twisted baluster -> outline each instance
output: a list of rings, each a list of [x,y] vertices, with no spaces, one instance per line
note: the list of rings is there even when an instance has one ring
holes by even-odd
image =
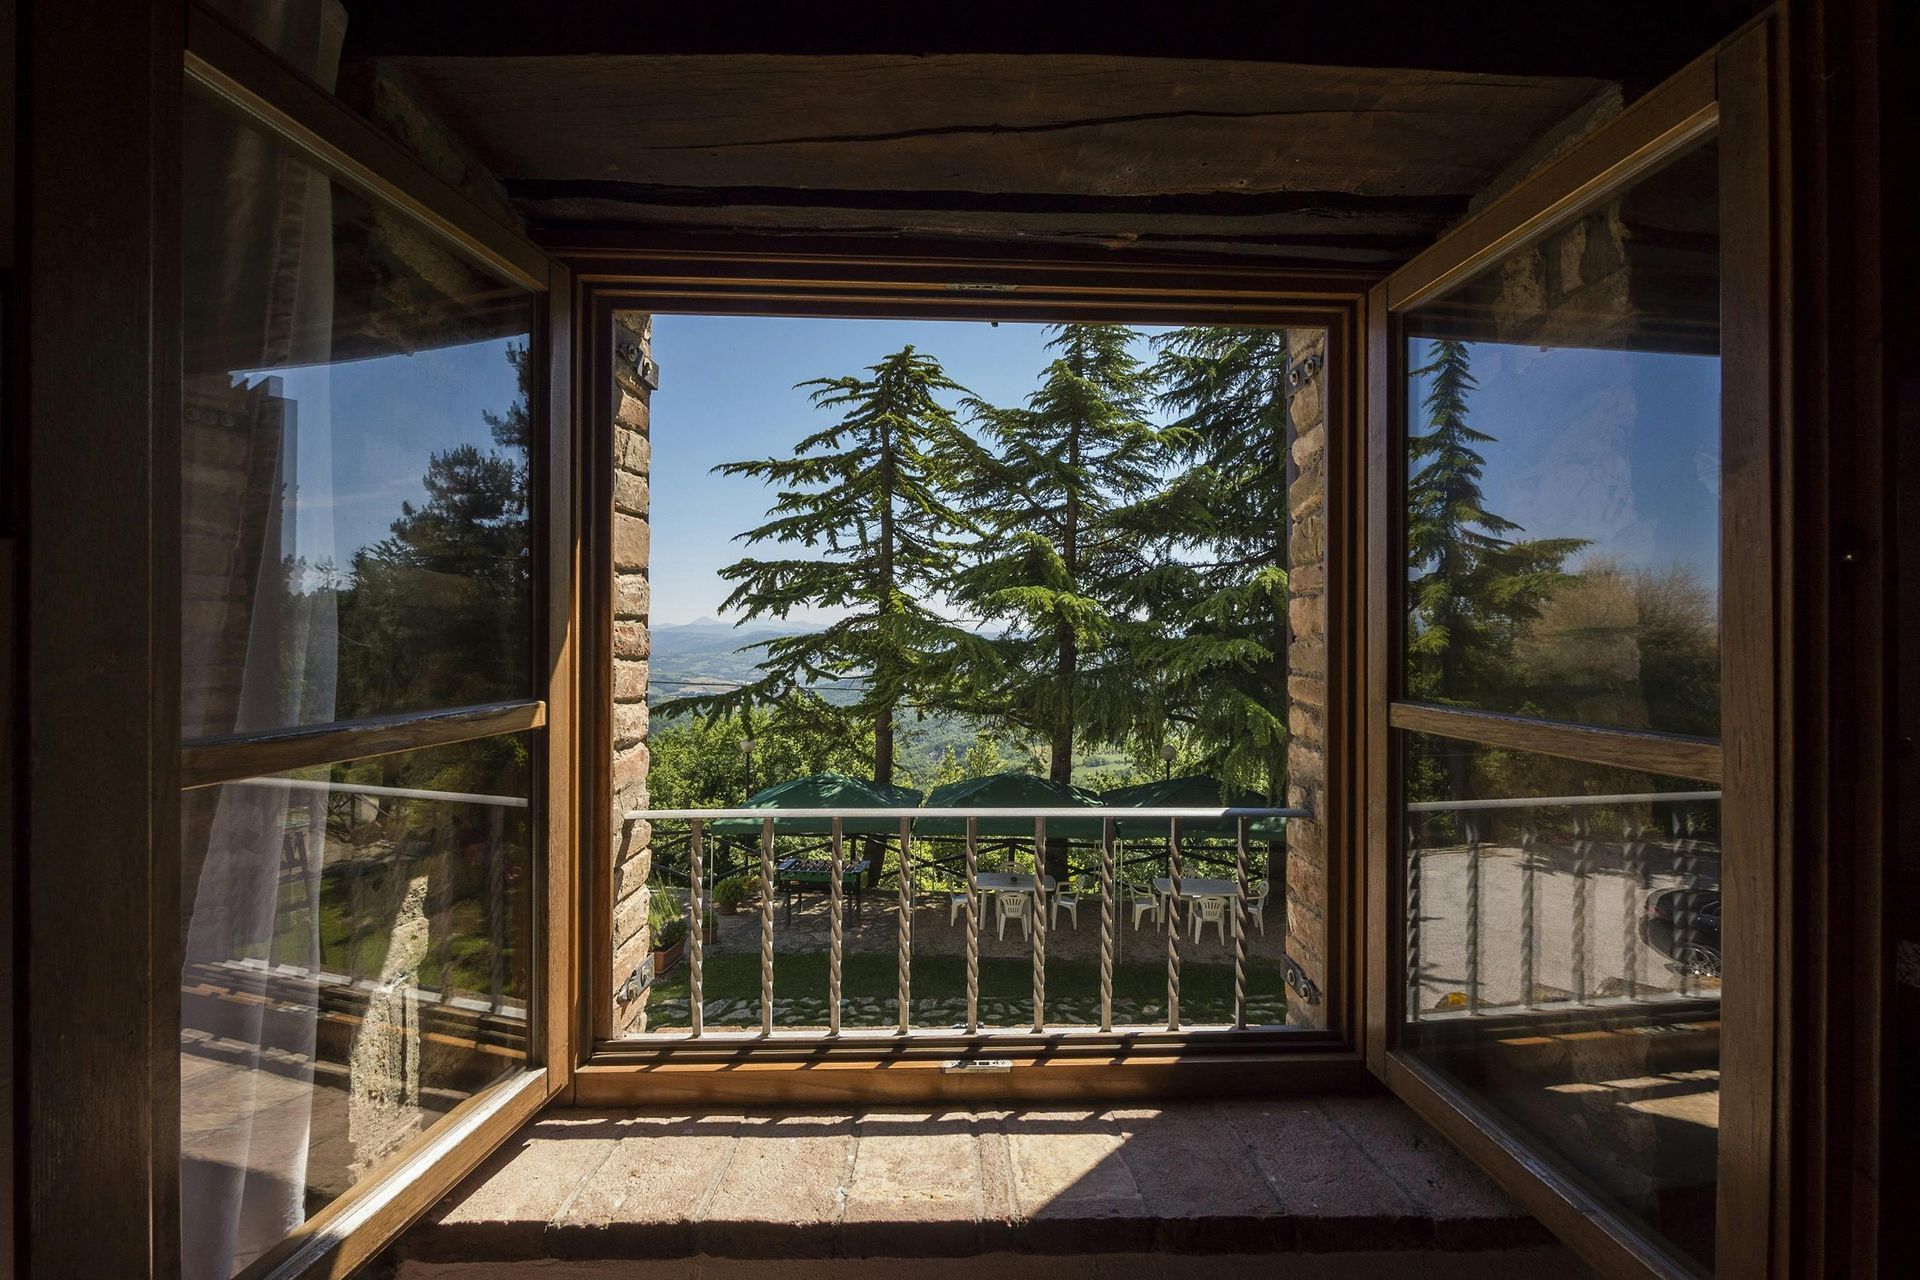
[[[900,821],[900,842],[897,931],[898,1006],[898,1033],[905,1036],[910,1028],[910,1015],[912,899],[912,876],[910,862],[911,818]]]
[[[1467,901],[1468,928],[1466,966],[1466,980],[1469,1012],[1479,1012],[1481,1001],[1480,966],[1481,952],[1481,899],[1482,875],[1481,844],[1477,820],[1469,816],[1466,821],[1468,868]]]
[[[1521,1002],[1523,1007],[1531,1009],[1536,1005],[1535,951],[1536,947],[1535,932],[1536,858],[1535,847],[1538,842],[1537,829],[1530,825],[1523,827],[1522,841],[1521,934]]]
[[[1574,931],[1572,965],[1572,977],[1575,1004],[1586,1004],[1588,997],[1587,953],[1590,936],[1589,903],[1589,880],[1592,869],[1592,843],[1588,818],[1583,813],[1575,816],[1573,909],[1574,915]]]
[[[966,953],[967,1015],[969,1034],[977,1033],[979,1024],[979,951],[978,908],[979,900],[977,840],[977,819],[970,817],[966,819],[965,850],[966,899],[965,910],[967,928]]]
[[[830,936],[829,975],[829,1034],[837,1036],[841,1029],[843,918],[843,898],[844,844],[841,819],[836,817],[831,824]]]
[[[771,1036],[774,1020],[774,908],[773,895],[774,875],[773,868],[774,820],[770,818],[763,822],[760,852],[762,877],[761,892],[761,956],[762,1035]]]
[[[1239,818],[1236,824],[1236,890],[1233,925],[1235,949],[1234,960],[1234,988],[1235,1029],[1246,1028],[1247,914],[1248,883],[1247,819]]]
[[[1170,884],[1167,905],[1167,946],[1168,1028],[1175,1031],[1180,1030],[1180,931],[1177,924],[1177,905],[1180,899],[1182,874],[1179,821],[1175,819],[1170,821],[1169,850]]]
[[[1101,854],[1101,930],[1100,955],[1101,1031],[1112,1030],[1112,1002],[1116,928],[1115,841],[1114,819],[1106,818],[1103,822]]]
[[[1032,912],[1034,917],[1032,933],[1033,1029],[1036,1033],[1044,1031],[1046,940],[1046,925],[1044,897],[1046,822],[1044,817],[1035,818],[1035,875]]]
[[[692,1036],[699,1037],[704,1031],[703,988],[704,919],[702,890],[703,872],[703,821],[695,818],[691,823],[690,846],[691,887],[690,892],[691,926],[688,932],[690,957],[690,1025]]]
[[[1422,934],[1421,923],[1421,852],[1416,822],[1407,826],[1406,879],[1406,970],[1405,977],[1407,997],[1406,1017],[1410,1021],[1418,1021],[1421,1014],[1420,999],[1421,951]]]
[[[1626,997],[1631,1000],[1638,1000],[1639,946],[1637,932],[1637,922],[1645,879],[1645,864],[1644,853],[1648,832],[1644,829],[1629,830],[1623,857],[1624,900],[1621,921],[1622,966]]]

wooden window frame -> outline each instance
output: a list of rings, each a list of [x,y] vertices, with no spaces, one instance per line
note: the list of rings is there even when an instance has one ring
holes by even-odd
[[[1778,50],[1775,20],[1765,15],[1638,101],[1567,154],[1479,212],[1375,288],[1369,340],[1368,600],[1378,619],[1367,661],[1369,719],[1383,730],[1368,741],[1369,1065],[1392,1089],[1470,1155],[1605,1276],[1697,1276],[1695,1267],[1532,1144],[1524,1132],[1398,1044],[1406,996],[1395,975],[1404,955],[1393,732],[1410,731],[1695,779],[1722,787],[1723,840],[1752,853],[1727,865],[1722,889],[1733,903],[1723,999],[1717,1266],[1722,1275],[1778,1274],[1777,1225],[1783,1216],[1775,1064],[1791,1033],[1774,1006],[1784,959],[1777,941],[1784,886],[1794,873],[1791,847],[1775,837],[1786,761],[1775,736],[1783,699],[1776,668],[1785,580],[1778,536],[1781,424],[1789,417],[1780,346]],[[1404,664],[1398,620],[1404,617],[1405,313],[1584,211],[1709,136],[1719,140],[1722,283],[1722,586],[1722,640],[1722,736],[1719,742],[1651,731],[1610,729],[1396,700]]]
[[[542,239],[577,281],[576,349],[592,446],[582,462],[592,513],[612,513],[613,378],[611,340],[614,313],[1167,323],[1238,323],[1321,328],[1327,332],[1328,566],[1327,851],[1329,884],[1327,1030],[1231,1034],[1067,1031],[951,1037],[846,1035],[764,1045],[612,1038],[612,831],[610,826],[612,561],[610,521],[591,527],[587,581],[593,617],[583,632],[581,730],[587,890],[582,896],[586,1011],[579,1033],[590,1049],[575,1071],[572,1102],[597,1106],[664,1104],[1164,1096],[1174,1092],[1240,1093],[1365,1087],[1361,1010],[1358,740],[1361,729],[1358,673],[1365,619],[1360,610],[1360,353],[1370,275],[1266,264],[1101,263],[1087,259],[984,257],[945,247],[882,256],[861,245],[813,241],[788,250],[666,247],[660,235],[572,233]],[[939,1069],[945,1059],[983,1053],[1012,1062],[1007,1074],[949,1075]]]

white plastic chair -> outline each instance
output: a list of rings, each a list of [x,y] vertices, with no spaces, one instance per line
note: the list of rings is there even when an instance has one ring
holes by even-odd
[[[1071,890],[1066,892],[1056,890],[1050,899],[1049,927],[1058,929],[1058,915],[1062,909],[1066,910],[1076,931],[1078,926],[1077,909],[1079,898],[1084,895],[1097,896],[1097,885],[1091,876],[1080,875],[1073,878]]]
[[[1264,910],[1270,886],[1267,881],[1261,880],[1246,898],[1246,911],[1248,916],[1256,925],[1259,932],[1264,936]],[[1236,931],[1239,926],[1236,919]]]
[[[1217,925],[1220,941],[1224,945],[1227,939],[1227,907],[1230,900],[1224,897],[1206,896],[1192,899],[1189,914],[1193,930],[1193,940],[1197,943],[1206,924],[1211,923]]]
[[[1149,916],[1157,926],[1161,919],[1161,906],[1158,895],[1151,890],[1130,884],[1126,886],[1127,892],[1127,904],[1130,910],[1132,926],[1137,930],[1143,916]]]
[[[965,910],[969,895],[965,892],[949,893],[949,923],[950,927],[956,923],[959,915]]]
[[[1031,915],[1029,909],[1033,899],[1025,893],[1000,893],[995,896],[998,912],[998,938],[1003,940],[1009,919],[1019,919],[1023,938],[1029,936]]]

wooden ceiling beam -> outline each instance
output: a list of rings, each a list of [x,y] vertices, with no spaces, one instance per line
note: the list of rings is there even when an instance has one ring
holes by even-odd
[[[1146,20],[1117,5],[1103,13],[1081,7],[979,2],[963,6],[903,5],[886,0],[852,0],[836,5],[756,5],[749,14],[724,4],[609,6],[598,0],[409,0],[352,0],[348,56],[408,55],[486,57],[601,54],[843,54],[1040,53],[1182,58],[1612,79],[1634,88],[1652,86],[1764,7],[1755,0],[1601,0],[1549,4],[1534,0],[1481,0],[1450,4],[1411,4],[1401,0],[1347,0],[1336,7],[1285,0],[1248,8],[1167,9]]]

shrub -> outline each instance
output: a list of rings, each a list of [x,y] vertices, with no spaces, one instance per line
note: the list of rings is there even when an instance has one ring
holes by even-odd
[[[684,941],[687,933],[687,923],[684,916],[675,914],[662,925],[653,935],[653,950],[667,950]]]
[[[736,875],[721,879],[714,887],[713,896],[715,904],[724,909],[736,909],[749,900],[752,896],[754,886],[743,876]]]

